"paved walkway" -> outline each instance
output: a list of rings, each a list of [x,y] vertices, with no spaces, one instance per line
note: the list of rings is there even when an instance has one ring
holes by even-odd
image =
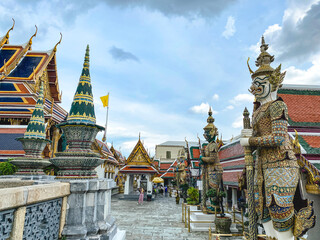
[[[208,240],[208,232],[194,232],[188,233],[187,228],[184,228],[184,224],[181,220],[181,203],[177,205],[174,198],[158,196],[154,201],[148,202],[145,201],[142,205],[138,205],[137,201],[119,200],[118,199],[117,195],[112,197],[112,214],[116,219],[118,227],[122,230],[126,230],[126,240],[141,240],[139,239],[148,240]]]

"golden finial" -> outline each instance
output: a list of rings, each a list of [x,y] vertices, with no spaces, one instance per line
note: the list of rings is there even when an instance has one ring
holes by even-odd
[[[33,67],[33,80],[35,83],[36,80],[35,67]]]
[[[8,31],[6,35],[7,40],[9,37],[9,32],[13,30],[15,25],[15,21],[12,17],[13,23],[12,27],[8,30]]]
[[[62,34],[60,31],[60,39],[54,47],[53,51],[56,52],[57,50],[57,46],[61,43],[62,39]]]
[[[3,64],[4,68],[4,74],[6,75],[7,70],[6,63],[6,59],[4,59],[4,66]]]
[[[29,44],[31,48],[32,42],[33,36],[34,38],[37,34],[38,29],[36,25],[35,24],[36,31],[35,32],[31,37],[29,41]]]
[[[301,148],[298,137],[298,131],[297,133],[296,129],[294,129],[295,133],[295,137],[293,141],[292,139],[292,142],[294,149],[293,149],[296,154],[302,153],[301,152]]]
[[[247,62],[247,64],[250,74],[253,74],[254,73],[252,69],[250,67],[249,63],[250,57],[248,57]]]
[[[197,138],[200,145],[200,139],[198,134],[197,132]]]

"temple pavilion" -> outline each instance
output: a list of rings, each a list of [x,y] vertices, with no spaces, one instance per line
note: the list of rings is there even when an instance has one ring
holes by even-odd
[[[139,139],[136,145],[130,154],[127,160],[125,165],[118,171],[122,174],[125,174],[125,179],[124,194],[127,195],[132,194],[134,190],[134,184],[136,180],[138,188],[142,187],[148,194],[152,194],[152,189],[153,185],[152,181],[153,177],[157,175],[159,172],[154,165],[152,160],[149,156],[141,141],[139,135]]]

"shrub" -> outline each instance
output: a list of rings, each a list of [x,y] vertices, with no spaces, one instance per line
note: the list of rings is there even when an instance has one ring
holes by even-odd
[[[188,196],[187,201],[187,203],[193,205],[197,205],[199,202],[199,190],[193,187],[190,187],[187,191]]]
[[[4,162],[0,162],[0,175],[10,175],[14,174],[17,170],[17,167],[11,163],[9,162],[13,159],[8,159],[8,161]]]

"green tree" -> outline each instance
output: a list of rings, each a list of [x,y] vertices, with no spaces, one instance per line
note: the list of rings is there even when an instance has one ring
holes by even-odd
[[[0,175],[10,175],[14,174],[17,170],[17,167],[11,163],[9,162],[13,159],[7,159],[9,160],[5,162],[1,162],[0,165]]]

